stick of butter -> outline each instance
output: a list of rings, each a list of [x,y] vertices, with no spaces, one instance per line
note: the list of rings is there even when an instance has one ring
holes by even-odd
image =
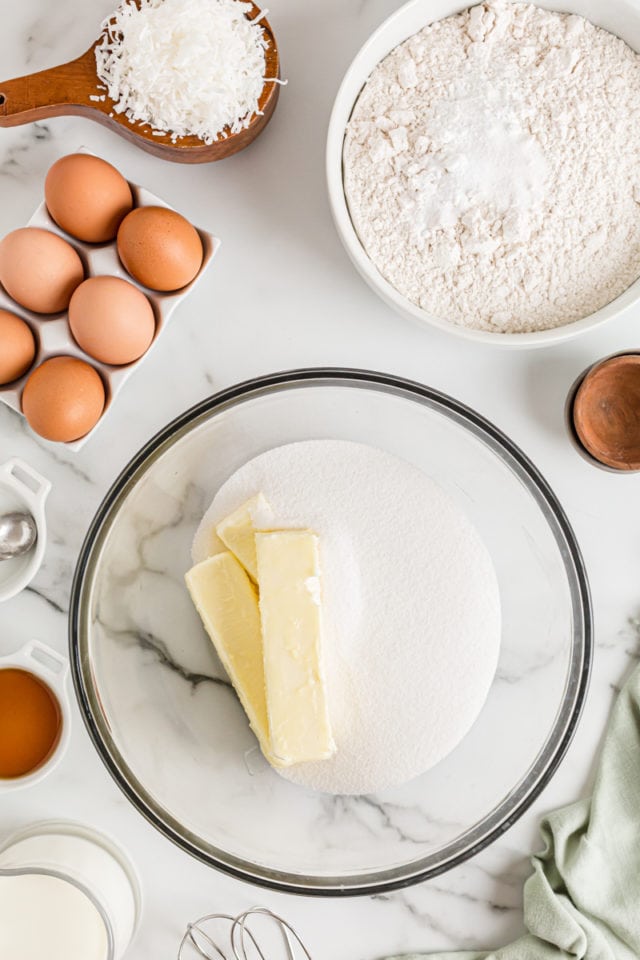
[[[257,582],[257,565],[255,541],[255,528],[267,528],[271,526],[272,516],[272,510],[262,493],[258,493],[256,496],[247,501],[235,511],[220,522],[216,527],[216,533],[225,546],[234,554],[253,579]]]
[[[192,567],[185,575],[186,585],[207,632],[234,687],[264,754],[271,761],[260,616],[256,591],[244,569],[232,553],[223,551]]]
[[[264,660],[271,752],[281,766],[330,758],[335,751],[328,712],[321,657],[323,626],[322,617],[318,539],[313,532],[306,530],[280,530],[255,533]]]

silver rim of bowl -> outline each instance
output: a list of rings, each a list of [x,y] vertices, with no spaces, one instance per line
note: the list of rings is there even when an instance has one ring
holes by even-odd
[[[321,896],[372,895],[412,885],[443,873],[476,855],[499,837],[521,817],[551,780],[570,744],[581,715],[588,688],[593,652],[593,623],[589,585],[581,552],[569,521],[550,486],[526,455],[490,421],[442,392],[413,381],[373,371],[339,368],[309,368],[281,372],[245,381],[220,392],[191,407],[156,434],[125,467],[107,493],[92,522],[79,555],[72,586],[69,621],[70,660],[74,684],[84,722],[100,756],[118,786],[143,816],[172,842],[201,861],[239,879],[282,892]],[[434,409],[468,430],[506,464],[528,490],[549,524],[563,559],[571,592],[573,631],[569,667],[564,694],[551,733],[526,777],[481,822],[435,853],[400,866],[356,874],[312,876],[294,874],[262,866],[206,844],[159,807],[123,760],[105,722],[101,721],[99,701],[91,680],[91,667],[84,624],[88,607],[93,571],[103,543],[122,502],[151,463],[211,414],[270,393],[306,387],[335,386],[367,389],[404,397]]]

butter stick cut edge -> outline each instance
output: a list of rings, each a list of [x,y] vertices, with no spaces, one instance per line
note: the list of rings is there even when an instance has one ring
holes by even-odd
[[[236,692],[263,753],[270,762],[274,762],[271,755],[264,672],[262,637],[259,608],[255,589],[242,565],[231,552],[224,551],[208,558],[190,569],[185,575],[186,585],[197,611]]]
[[[257,531],[255,537],[258,565],[258,576],[270,742],[272,754],[280,766],[329,759],[336,749],[331,730],[322,661],[323,621],[320,582],[321,575],[317,535],[307,530],[279,530],[275,531]]]
[[[262,492],[243,503],[243,504],[217,524],[215,530],[218,537],[227,548],[233,553],[255,582],[257,582],[257,561],[254,535],[257,526],[264,528],[270,525],[273,516],[271,508]]]

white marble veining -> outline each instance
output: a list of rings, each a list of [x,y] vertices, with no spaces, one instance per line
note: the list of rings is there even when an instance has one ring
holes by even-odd
[[[42,786],[1,799],[0,828],[3,834],[37,819],[73,817],[111,834],[127,848],[139,868],[146,898],[143,921],[130,960],[174,956],[185,921],[215,909],[235,913],[257,902],[276,908],[298,925],[315,958],[366,960],[405,950],[498,945],[521,931],[521,889],[540,814],[585,792],[614,692],[640,654],[637,506],[638,476],[614,476],[590,467],[570,446],[563,425],[563,404],[570,384],[588,363],[609,353],[637,345],[638,314],[631,312],[585,338],[550,351],[514,353],[478,348],[401,321],[368,290],[348,262],[330,221],[324,186],[323,147],[330,106],[344,68],[373,27],[397,6],[397,0],[325,0],[321,3],[275,0],[269,5],[289,82],[269,129],[248,151],[218,164],[187,169],[152,158],[87,120],[65,119],[0,132],[1,232],[23,225],[41,199],[43,175],[56,157],[83,144],[117,164],[128,178],[146,186],[224,241],[219,256],[204,282],[183,305],[160,343],[123,389],[111,414],[79,454],[53,448],[31,436],[21,417],[0,406],[0,460],[20,455],[54,483],[48,506],[49,543],[43,567],[29,590],[0,607],[0,654],[7,653],[34,635],[64,651],[69,590],[76,557],[90,520],[110,483],[135,451],[168,420],[213,391],[254,375],[297,366],[331,364],[377,368],[426,382],[470,404],[511,435],[537,463],[562,501],[580,540],[591,577],[596,623],[596,648],[590,696],[577,735],[555,778],[529,811],[502,839],[465,865],[418,887],[370,899],[323,901],[274,894],[234,881],[187,857],[146,823],[114,785],[90,744],[77,711],[70,749],[64,762]],[[42,0],[3,5],[2,72],[6,78],[69,59],[86,48],[112,5],[110,0],[58,0],[54,7]]]

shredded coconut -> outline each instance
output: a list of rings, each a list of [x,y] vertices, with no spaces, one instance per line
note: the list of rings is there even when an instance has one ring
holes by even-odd
[[[267,41],[258,18],[252,21],[246,18],[252,4],[238,0],[126,0],[103,25],[103,33],[95,51],[98,78],[105,84],[116,113],[125,114],[130,121],[149,124],[157,134],[170,133],[174,142],[181,137],[191,135],[198,137],[208,144],[246,128],[257,111],[265,79],[265,52]]]
[[[640,57],[623,41],[577,16],[550,12],[533,5],[491,0],[455,16],[431,24],[395,49],[374,69],[356,104],[345,136],[344,183],[351,216],[364,248],[383,276],[403,295],[433,315],[465,326],[500,332],[524,332],[556,327],[589,315],[622,293],[640,275]]]
[[[243,465],[220,489],[197,531],[192,550],[194,563],[206,558],[212,548],[225,549],[215,536],[215,524],[261,490],[271,506],[277,527],[311,528],[318,534],[321,554],[323,607],[327,629],[323,653],[329,710],[337,751],[330,760],[299,764],[279,771],[284,777],[309,788],[336,794],[371,793],[409,780],[433,766],[456,746],[477,718],[493,680],[500,646],[500,605],[496,575],[488,551],[464,513],[432,480],[411,464],[367,445],[344,441],[312,440],[274,448]]]

